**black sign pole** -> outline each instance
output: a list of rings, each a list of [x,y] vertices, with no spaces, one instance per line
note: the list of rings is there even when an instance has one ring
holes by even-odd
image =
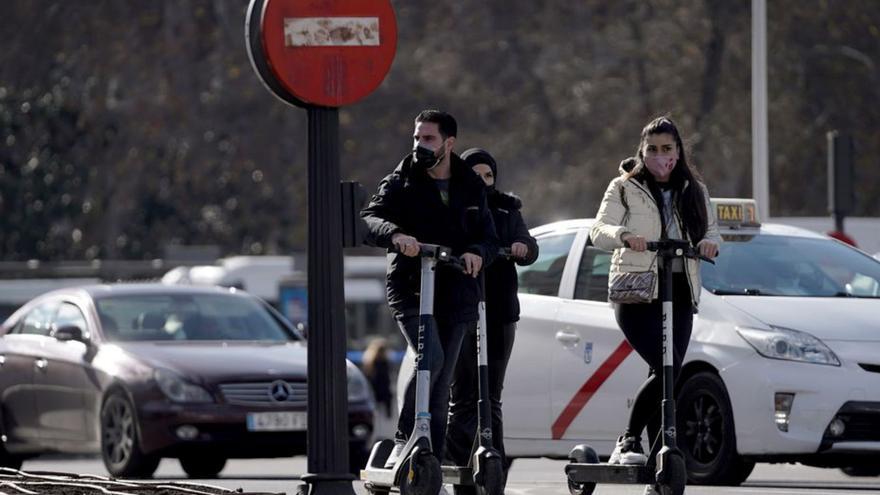
[[[340,184],[338,106],[354,102],[370,93],[381,83],[390,67],[396,48],[396,24],[390,0],[374,1],[377,19],[382,19],[382,44],[367,52],[343,50],[321,62],[310,61],[305,55],[316,46],[291,41],[286,31],[289,20],[314,17],[338,17],[345,3],[341,0],[309,4],[295,0],[251,0],[247,11],[245,29],[247,51],[254,69],[267,89],[284,102],[308,109],[308,423],[307,437],[308,473],[301,478],[306,484],[297,488],[300,495],[354,495],[352,481],[357,478],[349,473],[349,439],[343,273],[342,245],[357,245],[364,230],[356,211],[360,202],[358,186],[347,184],[346,235],[343,239],[342,188]],[[322,77],[324,84],[316,87],[306,83]],[[342,72],[341,67],[355,68]]]
[[[348,438],[347,373],[345,359],[346,341],[344,321],[342,226],[339,151],[339,131],[338,110],[334,108],[308,106],[308,376],[308,427],[307,438],[308,474],[301,478],[310,488],[307,493],[325,495],[354,495],[353,475],[348,474]]]

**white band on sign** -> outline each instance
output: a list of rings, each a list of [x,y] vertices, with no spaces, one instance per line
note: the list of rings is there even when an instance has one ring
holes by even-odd
[[[375,17],[315,17],[311,18],[284,18],[284,30],[285,46],[291,47],[314,46],[379,46],[379,19]]]

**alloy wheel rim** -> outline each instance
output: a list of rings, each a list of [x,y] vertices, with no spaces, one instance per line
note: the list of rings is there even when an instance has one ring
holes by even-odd
[[[133,414],[127,403],[114,397],[105,409],[104,420],[104,453],[112,465],[119,465],[127,462],[131,455],[133,444]]]
[[[723,420],[720,407],[715,399],[710,395],[705,393],[698,396],[693,402],[689,412],[684,419],[685,436],[691,456],[697,461],[704,464],[709,464],[717,459],[723,438]]]

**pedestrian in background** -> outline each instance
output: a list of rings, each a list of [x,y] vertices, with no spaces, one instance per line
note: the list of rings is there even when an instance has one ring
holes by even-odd
[[[388,345],[386,340],[382,338],[374,338],[369,343],[363,354],[363,370],[371,385],[377,405],[381,407],[384,412],[386,418],[392,417],[392,395],[390,373],[390,361],[388,355]]]

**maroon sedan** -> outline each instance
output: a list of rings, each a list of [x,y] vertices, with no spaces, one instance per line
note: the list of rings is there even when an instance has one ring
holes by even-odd
[[[188,476],[201,478],[217,476],[229,458],[261,458],[306,454],[307,351],[304,339],[283,317],[261,300],[236,290],[153,284],[115,284],[59,290],[37,297],[14,313],[0,329],[0,466],[19,468],[24,459],[44,453],[101,453],[107,470],[116,477],[150,477],[163,457],[177,458]],[[349,433],[352,472],[363,467],[373,423],[373,398],[363,374],[348,362]]]

